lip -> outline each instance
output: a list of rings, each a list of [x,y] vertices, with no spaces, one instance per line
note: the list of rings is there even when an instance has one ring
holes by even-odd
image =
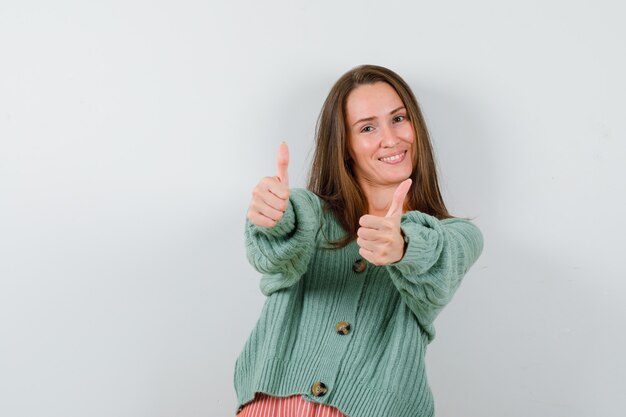
[[[379,158],[377,159],[381,162],[388,164],[396,164],[401,162],[405,159],[407,152],[407,150],[402,150],[404,151],[395,152],[391,154],[386,155]],[[392,156],[400,155],[400,158],[396,160],[392,161],[382,161],[382,158],[392,157]]]

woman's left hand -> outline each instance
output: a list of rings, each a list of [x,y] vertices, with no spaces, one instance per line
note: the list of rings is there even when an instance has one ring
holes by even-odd
[[[368,261],[375,265],[387,265],[401,260],[404,255],[405,243],[400,226],[404,200],[410,188],[412,180],[408,179],[401,183],[395,191],[391,205],[385,217],[382,217],[368,214],[361,217],[359,221],[360,227],[357,232],[357,243],[360,247],[359,254]]]

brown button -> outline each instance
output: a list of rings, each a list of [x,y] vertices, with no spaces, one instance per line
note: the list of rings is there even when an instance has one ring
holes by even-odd
[[[314,396],[320,397],[326,394],[327,390],[326,385],[319,381],[313,384],[311,388],[311,391]]]
[[[339,321],[336,325],[336,329],[337,333],[341,334],[346,335],[349,333],[350,329],[350,325],[348,322],[344,321]]]
[[[352,268],[354,272],[360,273],[364,271],[365,271],[366,267],[367,266],[365,261],[362,259],[357,259],[353,264]]]

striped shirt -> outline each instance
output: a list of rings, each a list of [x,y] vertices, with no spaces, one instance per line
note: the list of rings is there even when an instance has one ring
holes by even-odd
[[[244,405],[238,412],[237,417],[348,417],[334,407],[305,400],[301,395],[294,395],[287,397],[277,397],[257,392],[254,400]]]

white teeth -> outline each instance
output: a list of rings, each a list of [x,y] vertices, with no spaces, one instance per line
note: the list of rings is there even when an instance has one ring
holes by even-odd
[[[380,158],[379,160],[387,162],[388,161],[392,161],[400,159],[404,154],[404,151],[403,153],[395,155],[390,157]]]

